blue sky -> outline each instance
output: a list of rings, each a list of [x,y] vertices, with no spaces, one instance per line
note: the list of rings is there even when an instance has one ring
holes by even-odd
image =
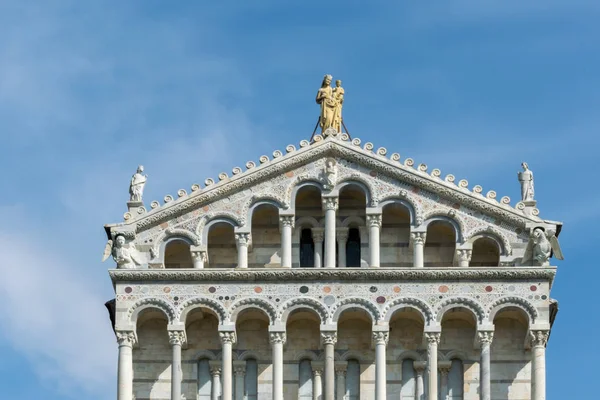
[[[567,260],[558,263],[559,270],[552,294],[561,304],[548,349],[548,400],[587,399],[596,387],[599,344],[593,337],[600,327],[595,309],[599,271],[595,265],[600,193],[597,182],[600,117],[599,1],[592,0],[471,0],[423,2],[351,1],[138,1],[51,0],[35,2],[0,0],[0,219],[1,276],[0,281],[0,383],[5,399],[113,399],[115,395],[116,345],[103,304],[114,294],[106,270],[113,265],[99,263],[105,240],[102,224],[120,221],[126,208],[128,181],[138,164],[143,164],[149,176],[145,197],[147,203],[207,178],[310,137],[319,111],[313,100],[325,72],[343,80],[346,91],[345,120],[352,135],[455,176],[518,200],[519,190],[516,174],[522,161],[527,161],[536,176],[536,196],[543,218],[565,222],[560,239]]]

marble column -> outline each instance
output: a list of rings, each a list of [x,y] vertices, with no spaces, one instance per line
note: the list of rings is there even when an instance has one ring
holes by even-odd
[[[493,331],[478,331],[478,339],[481,347],[480,374],[480,384],[481,400],[491,400],[491,357],[490,350],[493,337]]]
[[[335,344],[337,341],[337,332],[333,331],[321,331],[321,340],[324,346],[325,354],[325,361],[324,376],[325,380],[324,385],[324,400],[334,400],[335,392],[335,380],[334,359],[335,357],[334,352]]]
[[[136,341],[135,333],[132,331],[117,331],[116,334],[118,346],[118,381],[117,400],[132,400],[133,396],[133,371],[132,348]]]
[[[375,400],[386,400],[387,397],[386,392],[387,381],[386,366],[386,348],[389,337],[389,331],[374,331],[372,334],[375,346],[376,366],[375,396]]]
[[[415,268],[424,268],[424,246],[426,238],[426,232],[411,232],[411,238],[413,245],[414,262],[413,263]]]
[[[461,267],[469,267],[472,255],[472,250],[470,249],[457,249],[456,252],[456,257],[458,261],[458,266]]]
[[[190,250],[193,262],[193,267],[196,269],[200,269],[204,268],[205,264],[208,261],[207,252],[205,249],[194,248],[196,247],[191,245]]]
[[[232,392],[233,392],[232,350],[233,344],[236,340],[236,334],[232,331],[220,331],[219,334],[222,345],[222,395],[221,400],[233,400]]]
[[[440,390],[441,390],[440,396],[440,400],[447,400],[449,388],[448,387],[448,376],[451,366],[451,361],[441,361],[437,364],[439,369],[441,378]]]
[[[424,377],[423,379],[425,369],[428,363],[421,361],[414,361],[413,366],[416,373],[416,400],[426,400],[424,394]]]
[[[323,362],[318,362],[312,361],[311,365],[313,373],[313,400],[322,400],[322,393],[323,389],[322,382],[322,378],[324,367]]]
[[[286,215],[287,216],[280,216],[279,219],[280,223],[281,239],[281,266],[283,267],[292,268],[292,230],[294,226],[295,221],[295,217]]]
[[[530,332],[532,351],[531,350],[532,358],[532,400],[546,400],[546,389],[545,352],[547,343],[549,336],[549,330],[535,330]]]
[[[210,361],[210,372],[212,377],[211,400],[220,400],[221,390],[221,382],[220,378],[222,366],[217,362]]]
[[[272,348],[272,395],[273,400],[284,400],[283,393],[283,346],[286,341],[286,332],[270,332],[270,341]]]
[[[171,399],[181,399],[181,389],[182,377],[181,354],[182,346],[186,339],[185,331],[169,331],[169,341],[172,348],[171,382]]]
[[[235,233],[235,237],[237,246],[238,256],[238,263],[237,268],[248,268],[248,247],[250,239],[250,233]]]
[[[369,227],[369,251],[370,255],[369,259],[370,267],[380,267],[380,233],[382,222],[382,214],[371,214],[367,216],[367,224]]]
[[[427,355],[428,353],[428,363],[427,367],[428,373],[428,397],[431,399],[438,399],[438,361],[437,357],[438,345],[440,341],[441,333],[439,332],[425,332],[428,344]]]
[[[349,233],[349,229],[346,227],[337,228],[337,232],[338,254],[338,267],[343,268],[347,267],[346,251],[346,247]]]
[[[245,381],[246,361],[241,361],[237,360],[233,361],[233,365],[235,377],[235,400],[244,400],[245,392]]]
[[[324,228],[314,228],[313,227],[311,231],[314,245],[314,268],[321,268],[323,265],[323,250],[324,232]]]
[[[324,197],[322,200],[323,208],[325,211],[325,259],[324,266],[327,268],[334,268],[336,265],[336,211],[338,207],[338,197]]]
[[[336,400],[346,400],[346,383],[347,361],[341,361],[339,362],[335,362],[336,384]]]

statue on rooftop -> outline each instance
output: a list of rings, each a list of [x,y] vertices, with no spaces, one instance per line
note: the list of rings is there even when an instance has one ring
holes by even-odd
[[[521,185],[521,191],[522,201],[534,201],[534,186],[533,173],[529,168],[527,163],[523,161],[522,165],[523,171],[518,173],[518,178]]]
[[[130,197],[130,202],[142,202],[143,192],[147,179],[147,175],[143,175],[144,168],[141,164],[137,169],[136,173],[132,176],[129,189]]]
[[[321,112],[319,122],[323,134],[328,128],[334,127],[335,115],[337,104],[336,100],[333,95],[333,88],[330,86],[333,79],[331,75],[325,75],[323,79],[321,87],[318,91],[315,102],[321,106]]]
[[[332,91],[333,96],[336,103],[336,106],[334,112],[334,118],[333,127],[337,132],[342,133],[342,110],[344,99],[345,91],[343,87],[341,86],[342,82],[341,80],[336,80],[336,87]]]
[[[106,244],[102,260],[103,263],[111,254],[117,264],[117,268],[122,269],[131,269],[142,264],[137,250],[126,243],[125,237],[122,235],[118,235],[115,239],[115,241],[109,240]]]

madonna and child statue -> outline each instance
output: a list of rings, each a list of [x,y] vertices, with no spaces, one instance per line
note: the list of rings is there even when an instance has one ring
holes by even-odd
[[[318,124],[321,128],[321,132],[324,133],[327,129],[331,128],[340,133],[342,132],[343,121],[342,118],[342,108],[344,100],[344,90],[341,85],[342,84],[341,80],[336,80],[335,84],[336,84],[335,88],[331,87],[332,79],[333,79],[331,75],[325,75],[323,79],[321,87],[318,91],[316,98],[316,103],[320,105],[321,110]]]

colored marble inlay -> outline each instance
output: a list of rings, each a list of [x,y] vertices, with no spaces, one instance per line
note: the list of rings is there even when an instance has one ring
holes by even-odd
[[[214,293],[216,292],[216,288],[215,287],[211,287],[208,289],[209,293]]]
[[[132,293],[133,289],[131,287],[127,287],[124,289],[125,293]]]
[[[258,287],[258,286],[254,288],[254,292],[257,293],[261,293],[263,291],[262,287]]]
[[[323,289],[324,294],[325,293],[329,293],[331,292],[331,288],[329,286],[325,286]]]
[[[373,286],[371,286],[369,290],[371,290],[369,291],[373,293],[377,292],[378,288],[377,290],[377,287]]]
[[[307,292],[308,294],[309,288],[307,286],[303,286],[299,289],[300,293],[306,294]]]
[[[449,287],[445,285],[443,285],[438,288],[440,289],[438,289],[440,293],[447,293],[449,291]]]
[[[401,289],[399,286],[395,286],[393,289],[394,292],[396,293],[400,293]]]
[[[486,286],[485,289],[486,292],[491,292],[493,291],[493,287],[491,286]]]
[[[171,292],[171,288],[169,287],[164,287],[163,291],[165,292],[163,293],[169,293]]]
[[[530,290],[534,292],[537,291],[537,286],[533,285],[530,287]]]
[[[378,297],[377,297],[376,301],[378,304],[382,304],[385,303],[386,299],[384,296],[380,296]]]

